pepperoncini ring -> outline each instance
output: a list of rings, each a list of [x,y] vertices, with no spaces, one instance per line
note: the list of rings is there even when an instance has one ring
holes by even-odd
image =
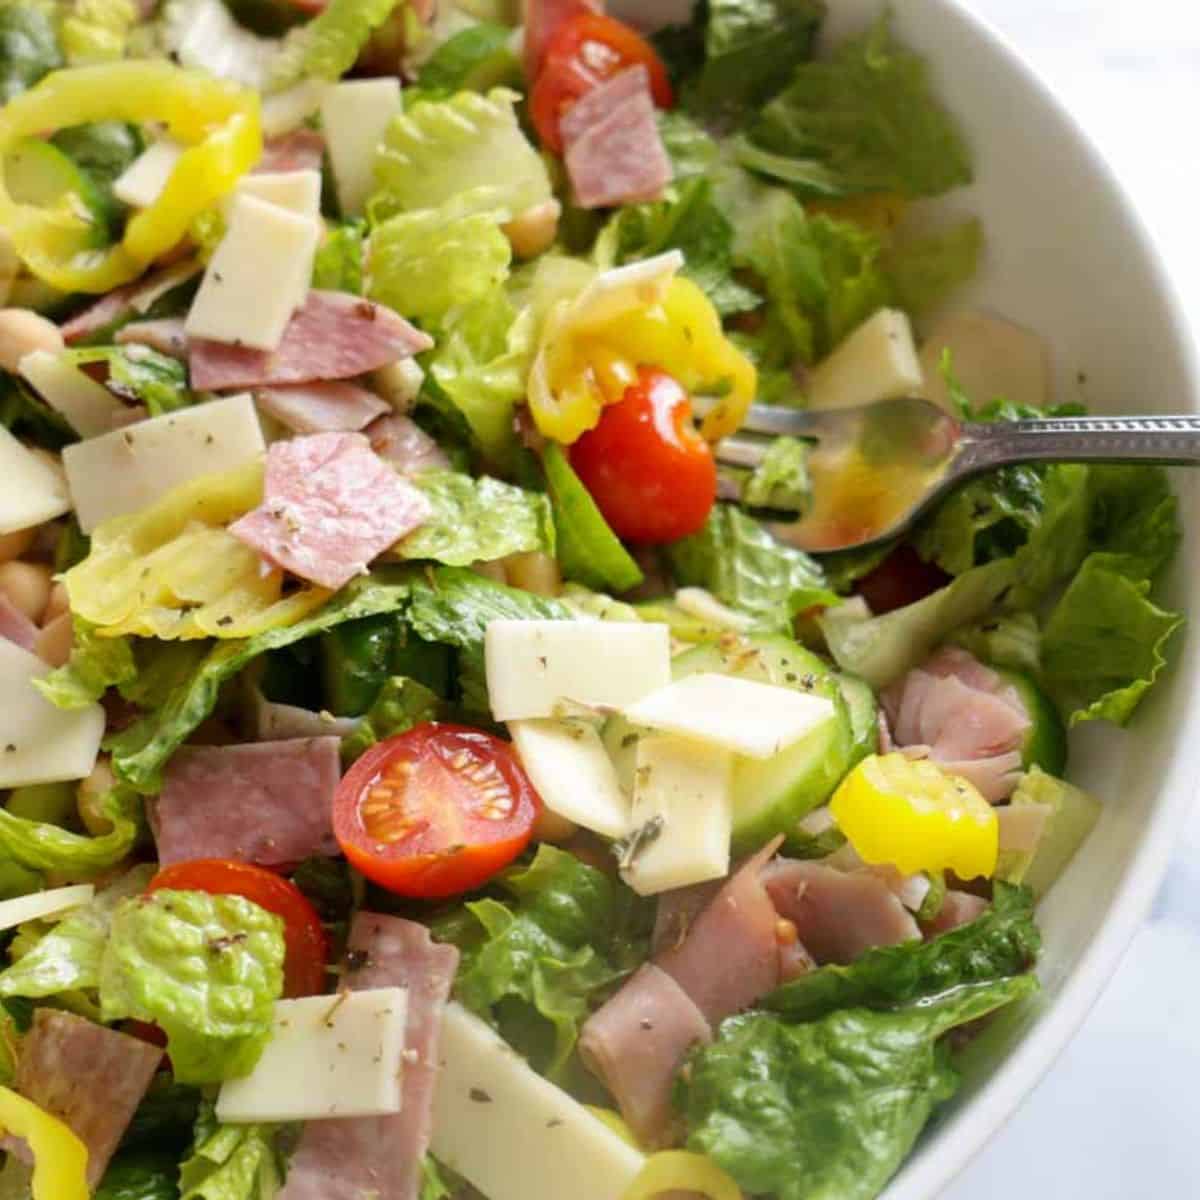
[[[88,1154],[86,1146],[66,1124],[12,1090],[0,1086],[0,1129],[23,1138],[28,1145],[34,1160],[32,1182],[33,1200],[88,1200],[89,1192],[86,1177]]]
[[[127,61],[68,69],[51,73],[32,89],[14,98],[0,112],[0,155],[22,138],[95,121],[161,122],[170,136],[187,146],[158,198],[129,221],[122,242],[100,249],[87,245],[88,221],[15,200],[8,191],[0,171],[0,227],[7,231],[20,258],[31,272],[62,291],[102,293],[138,277],[153,260],[177,244],[198,214],[228,193],[261,156],[262,142],[257,94],[232,84],[164,62]]]

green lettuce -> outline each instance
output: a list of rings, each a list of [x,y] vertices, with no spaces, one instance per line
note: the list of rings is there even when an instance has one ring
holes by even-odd
[[[373,32],[384,23],[401,0],[331,0],[313,19],[289,32],[270,66],[270,86],[272,90],[281,90],[304,78],[312,78],[336,81],[352,66]]]
[[[350,764],[373,745],[386,738],[404,732],[423,722],[436,720],[442,709],[442,701],[434,692],[410,678],[395,676],[386,681],[372,705],[359,721],[353,732],[342,739],[341,752],[343,764]]]
[[[366,226],[362,220],[347,220],[333,227],[316,253],[313,266],[312,287],[320,289],[341,291],[356,295],[363,294]]]
[[[639,585],[644,577],[637,564],[607,524],[591,496],[578,478],[562,448],[555,443],[548,443],[543,453],[543,465],[551,498],[557,535],[559,562],[565,577],[596,590],[627,591]]]
[[[435,938],[456,943],[463,952],[454,992],[463,1005],[498,1024],[508,1040],[553,1078],[562,1074],[594,999],[633,967],[635,942],[644,953],[639,938],[630,934],[628,894],[608,877],[566,852],[543,842],[531,864],[508,870],[497,880],[506,900],[488,898],[473,901],[432,925]]]
[[[64,65],[62,53],[50,12],[41,5],[9,3],[0,8],[0,107],[30,87],[51,71]]]
[[[800,63],[786,88],[763,108],[739,154],[742,163],[804,192],[832,195],[890,192],[912,197],[938,195],[972,180],[969,153],[955,122],[933,96],[924,59],[900,46],[891,36],[889,16],[885,14],[870,32],[842,44],[831,60]]]
[[[270,1037],[275,1001],[282,995],[284,946],[282,919],[240,896],[163,889],[118,903],[100,966],[99,992],[102,1016],[106,1022],[127,1018],[156,1023],[165,1033],[175,1079],[183,1083],[215,1083],[250,1072]]]
[[[178,1200],[178,1156],[170,1151],[147,1149],[117,1154],[110,1162],[91,1200]]]
[[[69,660],[66,664],[35,680],[34,685],[56,707],[68,710],[85,708],[99,700],[110,687],[132,683],[138,672],[130,638],[101,638],[90,623],[76,617],[74,621],[74,640]]]
[[[862,1007],[885,1008],[914,1002],[964,985],[979,984],[1025,972],[1036,962],[1042,941],[1034,919],[1033,895],[1028,889],[1001,882],[996,884],[993,905],[973,921],[927,941],[868,950],[850,965],[827,965],[805,974],[775,990],[762,1003],[762,1007],[794,1020],[811,1022],[839,1009]]]
[[[429,500],[433,509],[431,518],[395,546],[391,553],[407,559],[428,559],[452,566],[467,566],[480,561],[492,561],[517,553],[540,551],[553,555],[555,547],[554,521],[547,497],[486,476],[476,477],[449,471],[425,471],[411,481]]]
[[[749,1194],[769,1194],[781,1200],[869,1200],[877,1195],[908,1153],[933,1110],[955,1092],[960,1081],[941,1036],[1033,993],[1038,985],[1031,975],[960,987],[886,1011],[855,1008],[837,1010],[813,1022],[792,1024],[770,1013],[752,1013],[723,1021],[715,1042],[692,1053],[675,1089],[688,1126],[687,1148],[710,1156]]]
[[[441,44],[420,68],[415,91],[416,98],[443,100],[462,90],[483,91],[502,85],[522,86],[521,65],[513,53],[513,30],[507,26],[487,21],[481,21],[457,32]],[[406,97],[406,105],[411,108],[414,102],[413,97]]]
[[[204,1106],[197,1120],[195,1144],[190,1155],[178,1166],[179,1200],[273,1200],[284,1182],[285,1168],[276,1141],[279,1126],[261,1124],[217,1125],[210,1107]]]
[[[773,440],[768,447],[760,464],[748,478],[742,488],[742,502],[752,507],[777,509],[803,513],[808,509],[811,499],[811,486],[807,467],[810,444],[791,437],[782,436]]]
[[[808,555],[775,539],[764,527],[732,505],[719,504],[714,508],[702,530],[667,547],[668,562],[678,585],[704,587],[723,603],[754,618],[758,626],[769,632],[787,631],[797,613],[817,605],[837,605],[838,597],[826,587],[820,566]]]
[[[426,1153],[422,1158],[421,1167],[421,1183],[419,1200],[450,1200],[453,1194],[447,1182],[442,1178],[442,1168],[430,1154]]]
[[[190,1085],[177,1083],[167,1073],[160,1073],[155,1077],[137,1108],[121,1140],[120,1147],[121,1151],[166,1149],[174,1153],[177,1166],[180,1151],[186,1150],[192,1144],[195,1124],[200,1107],[202,1095],[200,1089]]]
[[[78,435],[62,415],[50,407],[16,375],[0,374],[0,423],[14,435],[44,448],[56,451],[78,440]],[[0,14],[12,10],[0,9]]]
[[[1025,611],[998,616],[974,626],[970,626],[955,633],[950,640],[966,649],[982,662],[998,667],[1022,672],[1035,679],[1041,676],[1041,632],[1037,617],[1033,612]]]
[[[957,288],[975,276],[984,243],[983,227],[978,219],[970,218],[926,234],[897,240],[886,249],[883,261],[895,302],[912,316],[918,317],[938,307]]]
[[[0,807],[0,854],[31,870],[60,872],[75,878],[87,878],[112,868],[128,855],[140,838],[144,825],[141,800],[130,788],[119,784],[100,800],[101,810],[113,824],[111,832],[95,837],[71,832],[55,824],[25,819]]]
[[[146,347],[134,346],[91,347],[67,352],[68,359],[77,366],[99,363],[106,365],[108,374],[106,386],[120,396],[134,403],[144,405],[152,418],[194,404],[197,397],[187,388],[187,369],[182,362]]]

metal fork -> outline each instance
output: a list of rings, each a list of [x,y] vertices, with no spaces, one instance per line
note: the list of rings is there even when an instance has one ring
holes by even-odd
[[[1036,462],[1150,463],[1164,465],[1200,465],[1200,417],[1087,417],[983,423],[961,421],[927,400],[903,397],[858,408],[813,411],[754,405],[739,431],[716,446],[718,462],[744,471],[757,468],[776,436],[787,435],[814,443],[807,459],[813,504],[799,519],[772,523],[774,535],[804,550],[824,552],[868,546],[900,535],[957,485],[974,476],[1002,466]],[[741,500],[743,479],[722,477],[720,492],[723,499]],[[784,516],[778,509],[766,515]]]

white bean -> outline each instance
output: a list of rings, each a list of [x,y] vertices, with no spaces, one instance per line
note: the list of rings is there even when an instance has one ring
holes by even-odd
[[[19,363],[27,354],[39,350],[54,352],[62,351],[65,345],[60,329],[51,321],[30,309],[9,308],[0,310],[0,368],[15,374]]]
[[[533,258],[550,247],[557,235],[561,206],[557,200],[550,199],[525,210],[502,227],[516,256],[523,259]]]
[[[54,668],[65,665],[70,657],[73,645],[73,622],[70,613],[63,613],[43,627],[35,639],[33,652]]]
[[[102,836],[112,830],[112,822],[104,813],[101,806],[102,799],[115,785],[115,778],[106,758],[99,758],[90,775],[78,783],[76,797],[79,816],[86,830],[93,836]]]
[[[48,603],[51,589],[51,570],[44,565],[27,563],[22,561],[10,561],[0,566],[0,590],[14,606],[33,622],[40,623]]]
[[[544,552],[536,551],[511,555],[503,561],[509,586],[538,595],[550,597],[557,596],[561,589],[561,576],[557,561]]]
[[[47,625],[61,615],[68,612],[70,607],[69,594],[65,584],[56,581],[51,589],[48,601],[42,617],[42,624]]]

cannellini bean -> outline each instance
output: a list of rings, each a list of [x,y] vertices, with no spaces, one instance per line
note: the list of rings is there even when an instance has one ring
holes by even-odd
[[[44,626],[35,639],[33,652],[54,668],[65,665],[70,657],[73,645],[73,623],[70,613],[63,613]]]
[[[507,578],[503,562],[498,560],[496,561],[480,561],[472,564],[471,571],[495,583],[506,584]]]
[[[115,777],[107,759],[103,757],[98,759],[90,775],[79,782],[76,793],[77,807],[80,819],[85,829],[93,836],[102,836],[112,830],[112,824],[109,818],[104,814],[101,803],[102,799],[115,785]]]
[[[505,573],[510,586],[538,595],[552,597],[558,595],[561,589],[561,576],[557,561],[544,552],[535,551],[512,555],[504,560]]]
[[[17,560],[8,562],[0,566],[0,589],[12,604],[33,622],[40,623],[48,603],[52,584],[50,568]]]
[[[536,840],[549,842],[561,845],[571,840],[578,831],[579,827],[569,819],[543,807],[534,824],[532,837]]]
[[[0,564],[7,563],[24,555],[32,545],[38,533],[38,528],[34,526],[26,529],[14,531],[0,536]]]
[[[516,256],[523,259],[533,258],[550,247],[557,235],[561,206],[557,200],[551,199],[528,208],[502,227]]]
[[[52,586],[47,604],[42,617],[42,624],[47,625],[62,614],[69,612],[70,605],[69,594],[65,585],[61,582],[56,582]]]
[[[22,358],[34,351],[41,350],[54,353],[63,350],[65,344],[58,325],[30,309],[8,308],[0,310],[0,368],[15,374]]]

